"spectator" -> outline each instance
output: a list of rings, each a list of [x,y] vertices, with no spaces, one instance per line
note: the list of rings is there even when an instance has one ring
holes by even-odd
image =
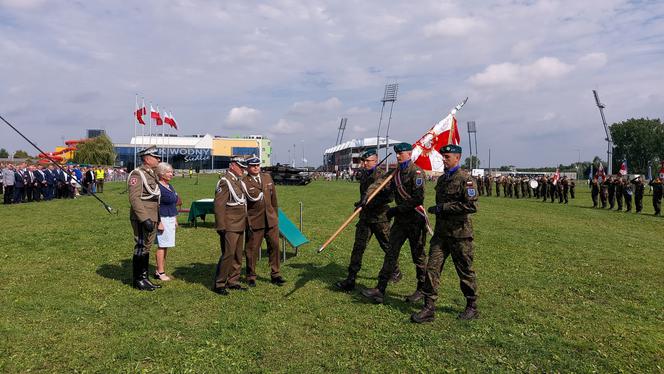
[[[160,221],[158,225],[157,238],[157,242],[158,248],[156,252],[156,271],[154,275],[155,279],[163,281],[168,281],[172,279],[165,273],[165,263],[168,248],[175,247],[175,234],[177,226],[177,206],[178,196],[170,181],[173,177],[173,169],[171,165],[165,162],[161,162],[157,165],[156,172],[159,182],[161,194],[159,210]]]

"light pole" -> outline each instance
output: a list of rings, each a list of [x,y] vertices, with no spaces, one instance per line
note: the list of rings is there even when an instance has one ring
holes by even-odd
[[[613,143],[611,135],[608,126],[606,122],[604,113],[603,109],[606,108],[604,104],[600,102],[597,91],[593,89],[594,98],[595,96],[596,104],[599,109],[603,123],[606,135],[607,149],[608,174],[612,176],[612,159]]]
[[[397,82],[392,84],[385,84],[384,96],[382,100],[381,99],[382,104],[380,116],[379,121],[377,137],[377,153],[379,153],[380,147],[380,131],[382,122],[383,114],[386,102],[391,103],[390,107],[390,111],[386,133],[385,152],[386,158],[389,151],[389,131],[392,115],[394,104],[397,98],[398,86]],[[386,171],[389,167],[389,161],[386,161]]]

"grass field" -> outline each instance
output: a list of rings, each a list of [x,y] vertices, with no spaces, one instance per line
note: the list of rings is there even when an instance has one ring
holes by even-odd
[[[180,227],[177,248],[170,252],[166,270],[177,278],[155,292],[137,292],[130,287],[130,261],[133,247],[126,194],[122,183],[110,183],[101,196],[121,211],[119,215],[110,215],[92,198],[0,207],[0,372],[404,372],[487,371],[576,372],[664,372],[664,219],[652,216],[651,197],[646,195],[644,215],[628,214],[588,208],[591,199],[584,185],[569,206],[526,200],[481,197],[474,223],[476,230],[476,269],[479,283],[481,319],[465,323],[455,318],[465,305],[451,261],[444,269],[436,322],[424,326],[409,323],[409,314],[419,309],[402,301],[414,288],[414,270],[407,245],[402,250],[400,263],[406,277],[398,284],[389,287],[385,306],[367,303],[357,291],[349,294],[334,291],[333,283],[346,275],[354,229],[351,225],[323,254],[314,253],[351,211],[359,185],[343,182],[316,182],[306,187],[279,187],[280,207],[296,221],[299,201],[304,203],[304,232],[312,241],[281,266],[288,283],[280,288],[270,284],[266,257],[260,262],[258,288],[224,297],[210,291],[219,251],[218,237],[209,220],[198,228]],[[185,201],[212,196],[216,177],[207,175],[200,180],[176,178],[174,185]],[[383,256],[374,239],[367,250],[359,281],[361,287],[373,287]],[[433,184],[427,186],[427,205],[433,201]]]

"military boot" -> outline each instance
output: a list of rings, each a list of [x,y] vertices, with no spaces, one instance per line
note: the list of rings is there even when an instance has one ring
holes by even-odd
[[[349,277],[341,281],[339,281],[335,282],[335,286],[339,289],[343,291],[347,292],[351,291],[355,289],[355,278],[349,276]]]
[[[133,287],[139,290],[144,291],[152,291],[156,289],[147,281],[147,270],[143,273],[143,261],[141,257],[142,256],[134,255],[132,259],[133,283]]]
[[[423,290],[423,284],[420,282],[418,282],[417,287],[417,289],[410,295],[405,298],[405,301],[409,303],[416,303],[421,300],[423,299],[424,295],[421,291],[422,288]]]
[[[380,304],[384,303],[385,288],[371,288],[369,289],[365,289],[361,291],[362,295],[373,301],[375,303]]]
[[[393,273],[390,279],[390,282],[394,284],[398,283],[402,278],[403,276],[402,272],[397,268]]]
[[[431,298],[425,298],[425,304],[421,311],[411,314],[411,321],[415,323],[420,323],[433,322],[435,317],[435,304]]]
[[[141,260],[141,273],[144,280],[147,284],[156,289],[161,288],[161,285],[157,285],[152,283],[149,279],[148,277],[149,259],[149,253],[145,253],[141,255],[140,254]]]
[[[477,319],[479,316],[479,312],[477,308],[475,300],[467,300],[467,304],[465,310],[461,313],[458,315],[458,319],[466,320]]]

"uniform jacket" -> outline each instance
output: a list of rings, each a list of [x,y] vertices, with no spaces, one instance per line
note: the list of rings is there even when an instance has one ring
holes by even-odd
[[[435,231],[435,235],[443,237],[462,238],[473,238],[473,233],[472,222],[469,215],[477,211],[476,200],[477,202],[477,192],[474,180],[469,173],[462,169],[458,169],[450,175],[446,173],[438,178],[436,188],[436,201],[437,209]]]
[[[25,177],[22,170],[16,170],[14,171],[15,181],[15,187],[18,188],[22,188],[24,187],[26,182]]]
[[[6,186],[14,186],[15,182],[15,175],[14,171],[8,168],[6,168],[2,170],[2,176],[3,184]]]
[[[663,185],[662,180],[658,177],[655,178],[649,182],[649,184],[653,189],[653,196],[656,197],[661,197],[663,192]]]
[[[55,176],[53,172],[49,169],[45,169],[44,171],[45,179],[48,185],[50,186],[54,184],[55,180]]]
[[[247,223],[247,211],[246,198],[239,178],[229,170],[219,181],[217,187],[214,200],[214,208],[215,214],[216,230],[221,231],[242,232],[246,229]]]
[[[273,227],[278,225],[278,206],[276,190],[274,183],[270,175],[265,173],[260,173],[258,177],[260,180],[260,184],[252,175],[247,175],[242,179],[246,187],[247,201],[247,208],[248,222],[251,229],[262,229],[266,227]],[[251,201],[257,199],[260,195],[262,191],[262,196],[256,201]]]
[[[388,222],[386,213],[389,208],[389,204],[392,200],[390,189],[386,188],[380,192],[364,207],[360,213],[360,220],[370,223]],[[360,200],[366,195],[368,198],[368,189],[377,181],[382,181],[385,173],[381,168],[375,168],[372,170],[360,170],[358,174],[360,185]]]
[[[395,175],[390,185],[390,189],[393,194],[396,205],[397,214],[395,221],[401,218],[407,221],[411,221],[417,218],[423,218],[415,209],[418,206],[423,204],[425,192],[424,185],[424,173],[421,168],[411,161],[408,166],[402,169],[400,164]]]
[[[160,191],[156,174],[154,170],[144,165],[142,165],[131,171],[127,178],[129,201],[131,206],[130,213],[130,219],[142,222],[150,218],[154,223],[158,222],[158,212]],[[140,170],[145,178],[145,184],[139,172]]]

